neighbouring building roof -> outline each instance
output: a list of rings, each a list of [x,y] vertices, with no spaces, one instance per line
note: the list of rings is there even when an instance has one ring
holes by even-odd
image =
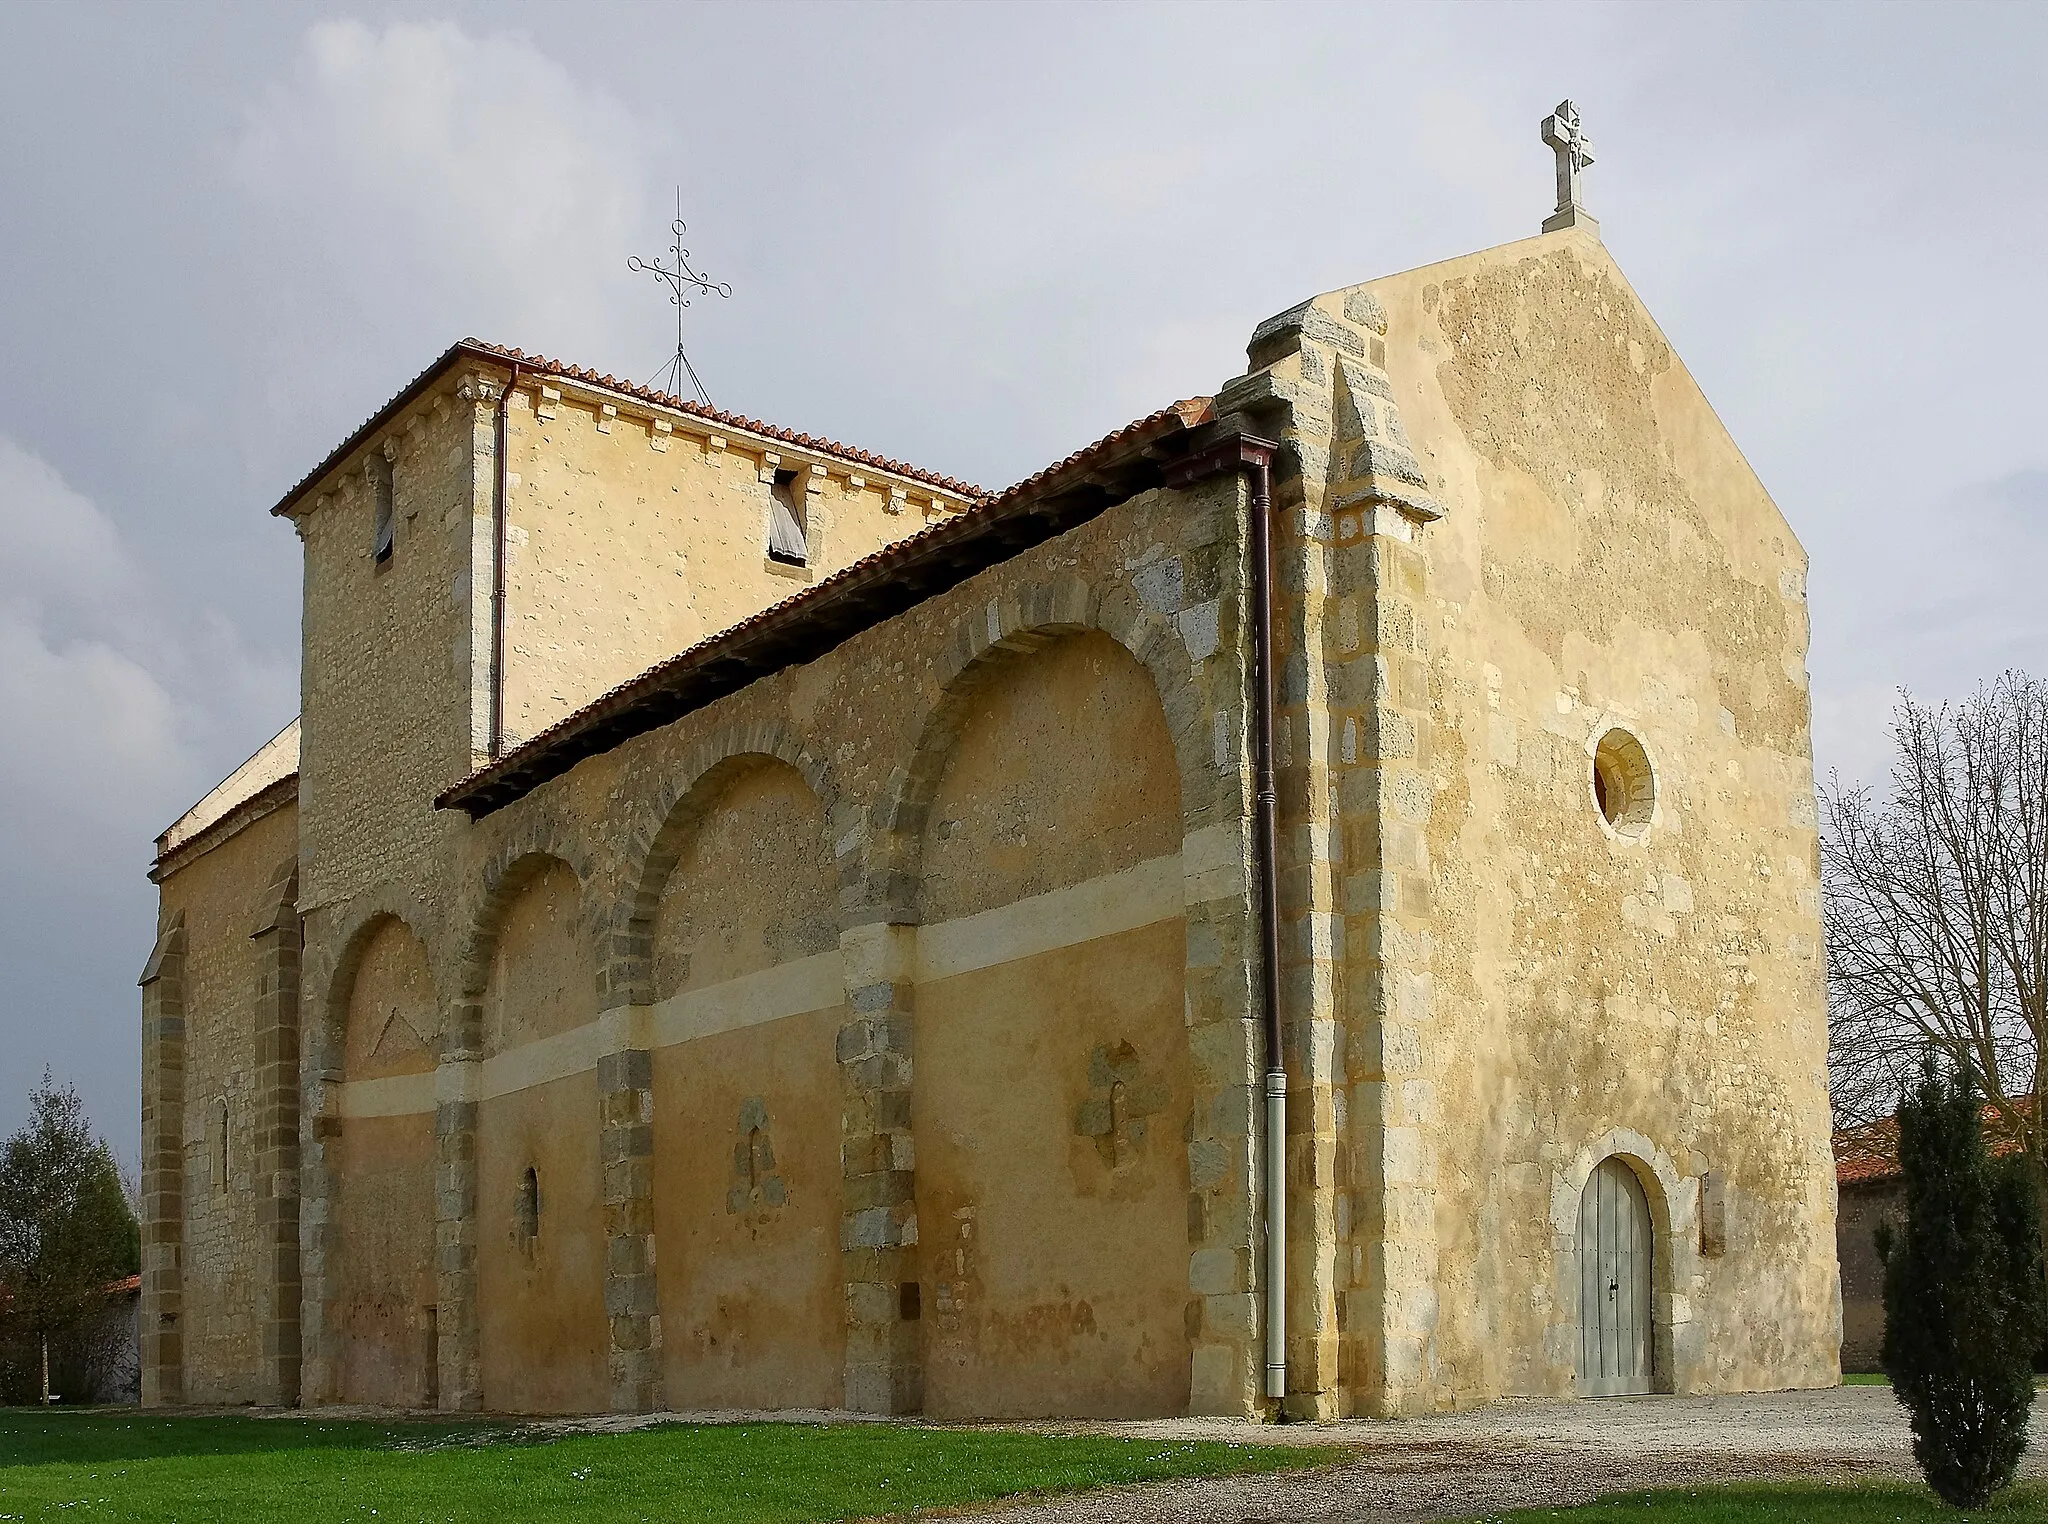
[[[248,808],[295,793],[300,747],[300,720],[296,718],[156,838],[156,860],[161,872],[169,859]]]
[[[1859,1127],[1835,1131],[1833,1137],[1838,1183],[1842,1185],[1859,1184],[1892,1178],[1898,1175],[1898,1131],[1895,1117],[1887,1117]]]
[[[1214,419],[1211,398],[1181,401],[1133,422],[991,498],[868,555],[822,581],[698,643],[601,696],[441,794],[435,803],[481,818],[583,761],[783,668],[815,659],[860,631],[885,620],[1077,524],[1163,478],[1166,441]]]
[[[1839,1185],[1871,1184],[1897,1178],[1902,1174],[1898,1156],[1899,1134],[1895,1115],[1852,1128],[1837,1130],[1832,1137]],[[2001,1157],[2018,1151],[2021,1145],[2016,1139],[1996,1133],[1997,1114],[1988,1104],[1984,1109],[1984,1120],[1993,1154]],[[2013,1104],[2024,1106],[2032,1097],[2018,1097]]]
[[[108,1282],[101,1288],[102,1294],[110,1299],[123,1296],[140,1295],[142,1276],[138,1273]],[[4,1284],[0,1284],[0,1307],[11,1301],[12,1294]]]
[[[567,379],[701,419],[709,423],[831,455],[857,465],[899,476],[972,501],[988,495],[978,486],[832,440],[798,432],[668,394],[583,367],[466,337],[455,343],[338,446],[269,511],[287,517],[298,502],[318,482],[458,362],[479,360],[501,366],[518,365],[523,373]]]

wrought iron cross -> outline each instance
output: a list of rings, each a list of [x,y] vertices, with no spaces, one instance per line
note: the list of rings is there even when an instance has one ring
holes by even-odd
[[[1557,208],[1543,224],[1544,231],[1591,221],[1579,199],[1579,175],[1581,170],[1595,161],[1590,138],[1583,131],[1579,115],[1573,103],[1567,98],[1541,124],[1542,141],[1552,149],[1556,157]]]
[[[677,214],[672,224],[672,242],[669,249],[675,267],[671,269],[659,260],[647,261],[636,255],[629,257],[628,268],[637,273],[647,273],[670,288],[672,304],[676,307],[676,345],[673,357],[650,381],[651,385],[666,378],[665,390],[672,394],[681,394],[683,377],[687,376],[698,398],[708,406],[711,400],[686,355],[683,339],[683,311],[692,304],[685,291],[730,298],[730,283],[714,282],[694,269],[689,262],[689,252],[682,241],[687,230],[681,215],[680,191],[677,187]]]

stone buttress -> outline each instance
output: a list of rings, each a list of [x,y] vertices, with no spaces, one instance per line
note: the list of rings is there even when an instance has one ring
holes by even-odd
[[[1289,1088],[1289,1411],[1312,1418],[1416,1412],[1438,1405],[1430,1341],[1436,1312],[1435,1142],[1439,1125],[1430,1059],[1430,868],[1424,836],[1433,790],[1427,773],[1430,697],[1426,665],[1427,526],[1443,516],[1404,429],[1386,367],[1386,315],[1368,291],[1317,297],[1260,324],[1247,351],[1251,370],[1218,392],[1218,412],[1237,412],[1283,447],[1274,480],[1276,741],[1280,794],[1282,1000]]]

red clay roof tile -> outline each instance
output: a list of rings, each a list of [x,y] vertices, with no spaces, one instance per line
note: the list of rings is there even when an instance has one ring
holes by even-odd
[[[915,564],[985,539],[1009,511],[1047,493],[1055,493],[1130,450],[1209,422],[1215,412],[1210,398],[1183,400],[1128,424],[961,513],[939,521],[867,555],[821,581],[668,658],[595,699],[444,791],[435,801],[439,808],[463,808],[478,818],[588,757],[689,711],[675,704],[673,692],[723,658],[740,658],[746,647],[799,627],[825,612],[841,593],[910,576]],[[687,706],[696,707],[733,688],[729,684]],[[858,622],[862,628],[891,616],[885,612]],[[1026,547],[1017,543],[996,559],[1019,553]],[[743,687],[767,673],[763,669],[746,678]],[[908,593],[914,602],[932,593]]]
[[[508,366],[516,362],[526,373],[574,380],[727,427],[830,454],[845,461],[903,477],[969,500],[982,500],[988,494],[979,486],[852,446],[794,431],[685,399],[575,365],[466,337],[453,345],[336,448],[270,510],[275,515],[285,515],[302,496],[455,363],[465,357]]]

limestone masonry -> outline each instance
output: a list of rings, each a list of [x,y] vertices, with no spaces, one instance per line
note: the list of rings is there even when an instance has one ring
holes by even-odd
[[[1227,463],[1271,451],[1281,1022],[1286,1073],[1286,1409],[1301,1416],[1420,1413],[1515,1394],[1732,1391],[1834,1384],[1839,1331],[1801,546],[1586,220],[1533,239],[1314,298],[1257,327],[1244,376],[1135,423],[1001,494],[475,341],[454,346],[283,501],[305,550],[301,716],[158,841],[159,937],[142,977],[146,1403],[358,1403],[535,1412],[801,1406],[952,1415],[1266,1415],[1260,901],[1254,869],[1252,477]]]

